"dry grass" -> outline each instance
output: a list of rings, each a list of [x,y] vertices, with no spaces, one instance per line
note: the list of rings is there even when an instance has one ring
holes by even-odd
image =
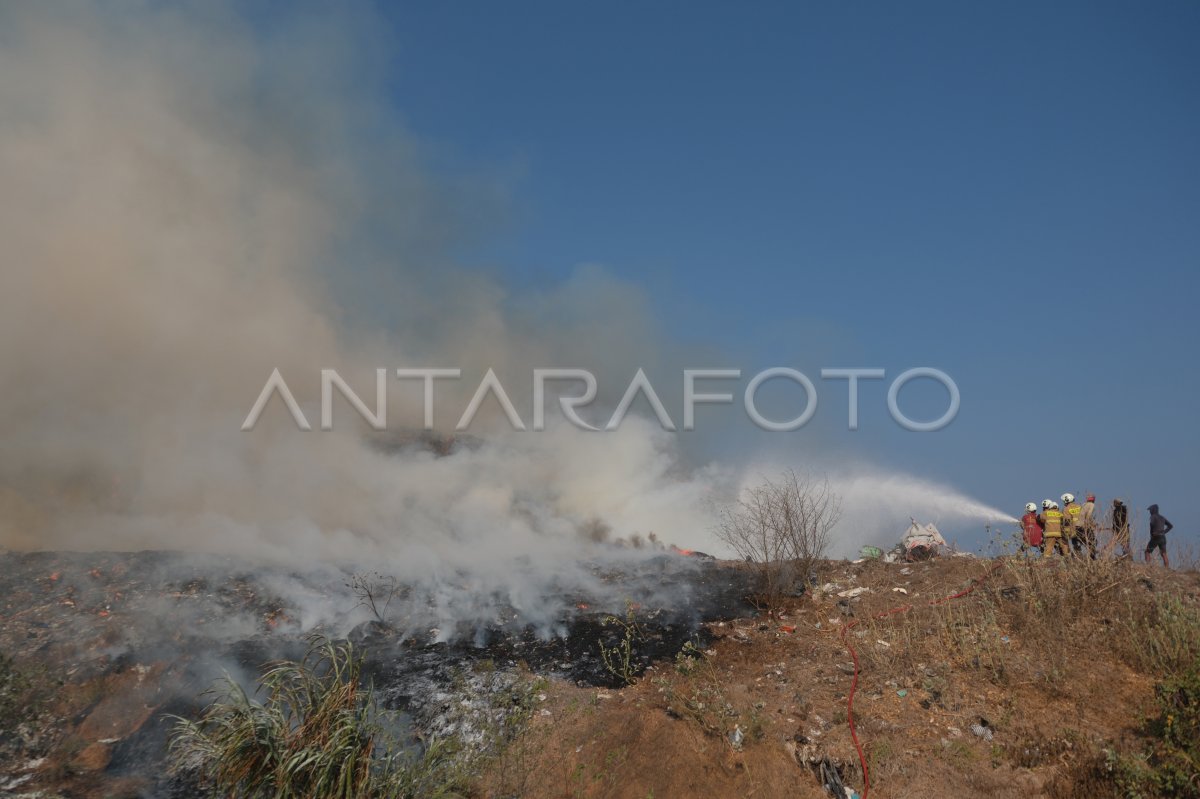
[[[362,656],[349,645],[315,637],[308,653],[300,662],[284,661],[274,664],[260,680],[261,703],[248,695],[234,680],[227,678],[214,689],[214,700],[196,721],[179,718],[170,748],[178,769],[197,774],[221,795],[250,799],[359,799],[370,797],[454,797],[462,780],[456,773],[450,751],[441,743],[433,743],[418,760],[403,756],[382,718],[369,687],[364,687],[361,678]]]

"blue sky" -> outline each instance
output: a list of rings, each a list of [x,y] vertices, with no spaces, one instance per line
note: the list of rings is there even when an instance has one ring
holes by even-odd
[[[403,4],[386,6],[398,44],[389,81],[397,111],[442,172],[488,175],[504,187],[509,211],[504,225],[457,253],[469,265],[499,271],[514,288],[562,281],[581,263],[597,263],[647,290],[666,337],[733,352],[748,372],[769,365],[886,367],[892,376],[911,366],[935,365],[953,375],[963,392],[962,411],[950,428],[934,434],[905,433],[886,419],[884,383],[863,385],[863,429],[835,436],[834,448],[952,484],[1006,510],[1066,490],[1126,496],[1139,511],[1154,500],[1188,537],[1200,527],[1192,490],[1200,438],[1192,397],[1200,388],[1197,336],[1191,320],[1200,284],[1200,6],[1194,3],[857,3],[757,4]],[[822,386],[820,415],[831,429],[845,417],[844,386]],[[938,392],[914,385],[909,399],[919,409]],[[801,452],[818,433],[801,431],[786,443]]]

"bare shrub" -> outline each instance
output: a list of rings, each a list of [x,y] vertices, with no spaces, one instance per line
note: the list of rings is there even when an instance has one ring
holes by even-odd
[[[396,577],[375,572],[372,573],[354,574],[347,585],[358,598],[360,606],[369,610],[378,623],[388,624],[388,609],[393,600],[403,596],[405,590]]]
[[[779,608],[784,596],[794,591],[797,582],[806,580],[816,560],[822,557],[828,546],[831,530],[840,517],[840,499],[832,490],[827,480],[788,470],[776,480],[764,480],[760,485],[743,490],[736,501],[718,511],[717,536],[754,567],[758,576],[757,602],[770,611]]]

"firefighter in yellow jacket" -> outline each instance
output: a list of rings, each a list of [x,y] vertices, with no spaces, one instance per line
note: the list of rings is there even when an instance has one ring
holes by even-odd
[[[1061,497],[1062,502],[1063,526],[1064,537],[1074,551],[1075,555],[1080,556],[1084,545],[1083,532],[1083,513],[1082,506],[1076,502],[1073,493],[1064,493]]]
[[[1043,502],[1042,525],[1044,530],[1045,552],[1047,556],[1056,553],[1066,556],[1070,556],[1070,548],[1063,536],[1064,516],[1056,503],[1046,498]]]

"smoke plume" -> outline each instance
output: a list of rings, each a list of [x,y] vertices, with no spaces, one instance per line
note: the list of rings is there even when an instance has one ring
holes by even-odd
[[[488,597],[534,613],[551,588],[591,578],[566,566],[610,545],[580,531],[610,529],[614,538],[657,537],[711,550],[706,504],[734,484],[736,475],[682,461],[670,435],[632,416],[617,433],[589,434],[562,424],[530,436],[481,425],[486,443],[444,457],[416,447],[396,451],[374,446],[341,400],[336,431],[299,433],[276,399],[253,433],[238,429],[267,377],[277,367],[313,420],[321,368],[336,368],[363,398],[371,398],[378,367],[448,366],[477,377],[492,367],[526,409],[533,367],[581,366],[600,376],[599,405],[610,407],[635,370],[681,363],[678,353],[644,343],[661,339],[644,293],[593,267],[562,283],[514,299],[494,278],[454,266],[450,245],[482,235],[504,215],[493,186],[435,180],[421,168],[421,145],[398,121],[386,95],[387,33],[366,11],[300,9],[281,20],[251,20],[220,4],[114,4],[101,8],[29,3],[0,7],[0,236],[7,261],[0,275],[0,411],[6,444],[0,457],[0,547],[31,549],[184,549],[276,559],[359,561],[454,590],[438,599],[451,617],[486,616]],[[882,541],[858,513],[882,517],[893,494],[924,493],[937,513],[1004,516],[920,484],[884,481],[885,494],[856,478],[843,482],[851,537]],[[422,425],[420,385],[389,381],[389,428]],[[478,382],[439,385],[436,426],[452,426]]]

